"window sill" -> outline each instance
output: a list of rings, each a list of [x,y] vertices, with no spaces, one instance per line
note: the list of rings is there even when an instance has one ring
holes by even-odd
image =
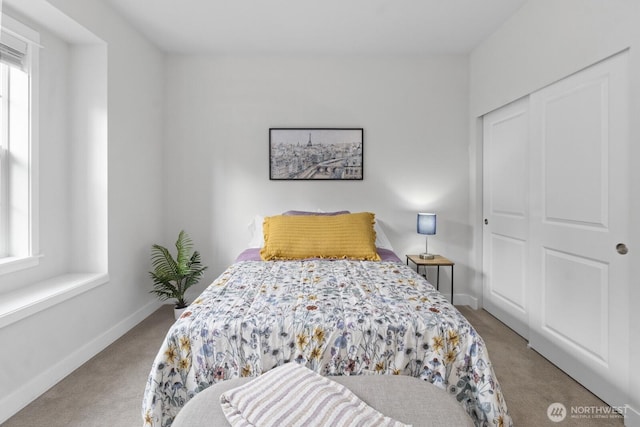
[[[31,268],[37,266],[42,255],[37,255],[33,256],[17,257],[12,257],[0,258],[0,275],[2,275],[26,269]]]
[[[65,274],[16,290],[3,294],[0,300],[0,329],[78,295],[103,284],[108,283],[110,277],[105,273],[86,273],[82,274]]]

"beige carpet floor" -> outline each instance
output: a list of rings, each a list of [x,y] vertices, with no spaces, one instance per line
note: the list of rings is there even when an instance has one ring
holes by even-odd
[[[168,329],[174,321],[172,305],[163,305],[162,307],[104,350],[61,381],[2,425],[8,427],[142,427],[141,405],[145,384],[154,358]]]
[[[580,412],[583,408],[609,408],[606,404],[543,357],[527,346],[527,341],[484,310],[473,310],[467,307],[457,307],[484,339],[497,377],[499,381],[515,426],[557,426],[561,427],[576,426],[623,426],[623,418],[617,415],[604,418],[571,416],[571,407]],[[551,421],[547,414],[547,410],[554,402],[563,404],[568,413],[564,420],[556,422]]]
[[[2,427],[142,427],[141,404],[145,383],[154,357],[166,332],[173,320],[172,307],[165,305],[102,352],[72,373],[2,425]],[[556,402],[562,403],[570,411],[571,406],[601,407],[606,405],[587,390],[534,351],[528,348],[527,342],[485,311],[458,307],[485,340],[515,426],[623,426],[622,418],[573,418],[569,415],[561,422],[552,422],[547,415],[549,405]]]

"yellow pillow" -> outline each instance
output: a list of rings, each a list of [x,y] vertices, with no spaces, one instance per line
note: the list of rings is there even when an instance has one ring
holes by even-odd
[[[313,215],[297,216],[279,215],[265,218],[263,223],[264,245],[260,252],[261,258],[265,260],[273,260],[319,258],[373,260],[380,260],[375,247],[376,234],[374,230],[375,214],[367,212],[329,216],[319,216]]]

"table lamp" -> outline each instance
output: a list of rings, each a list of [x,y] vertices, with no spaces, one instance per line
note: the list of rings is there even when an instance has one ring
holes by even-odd
[[[432,213],[417,213],[417,233],[427,235],[436,235],[436,214]],[[425,237],[425,252],[419,255],[421,259],[434,259],[434,255],[428,252],[428,237]]]

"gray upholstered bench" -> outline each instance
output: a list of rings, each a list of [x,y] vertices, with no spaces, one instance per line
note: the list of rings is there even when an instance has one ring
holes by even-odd
[[[385,415],[402,422],[417,427],[427,426],[440,427],[449,426],[454,427],[473,426],[472,420],[453,396],[431,384],[416,378],[406,376],[367,375],[363,376],[334,376],[329,378],[347,387],[362,400]],[[185,405],[173,422],[172,427],[229,426],[220,405],[219,398],[224,391],[234,388],[252,379],[251,377],[220,382],[199,393]]]

